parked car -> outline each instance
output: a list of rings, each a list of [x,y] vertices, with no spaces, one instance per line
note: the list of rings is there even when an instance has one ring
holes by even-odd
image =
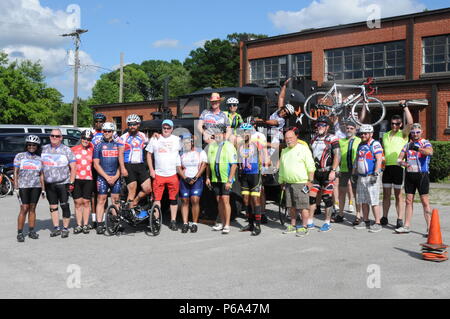
[[[71,136],[76,138],[80,138],[81,134],[81,129],[67,126],[59,126],[37,125],[32,125],[10,124],[2,124],[0,127],[0,133],[28,133],[35,134],[39,133],[48,134],[54,129],[60,129],[63,135]]]

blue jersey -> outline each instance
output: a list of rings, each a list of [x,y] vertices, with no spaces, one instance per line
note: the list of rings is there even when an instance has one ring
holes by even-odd
[[[357,159],[356,157],[358,174],[361,175],[370,175],[375,173],[376,155],[379,154],[383,154],[383,149],[381,145],[378,141],[372,140],[368,143],[361,142],[357,150]]]
[[[137,132],[137,134],[133,135],[126,133],[120,137],[121,142],[124,147],[124,163],[130,163],[134,164],[139,163],[144,163],[144,149],[148,143],[148,139],[146,135],[142,132]]]
[[[103,138],[100,143],[95,146],[93,158],[100,160],[100,166],[104,169],[105,173],[111,176],[115,175],[119,166],[119,147],[122,145],[113,140],[107,143]]]
[[[238,150],[239,166],[243,174],[259,174],[260,168],[260,159],[258,147],[255,143],[251,143],[248,145],[241,145]]]
[[[428,156],[416,151],[409,150],[409,143],[404,146],[401,152],[407,155],[404,157],[408,164],[407,168],[407,172],[429,172],[429,165],[431,156]],[[428,140],[422,139],[413,143],[420,148],[427,148],[432,147],[431,143]]]
[[[95,130],[93,131],[92,132],[92,141],[91,141],[94,146],[98,145],[99,143],[103,141],[103,133],[100,129],[100,131]],[[114,132],[113,136],[113,140],[117,142],[120,142],[120,138],[116,132]]]

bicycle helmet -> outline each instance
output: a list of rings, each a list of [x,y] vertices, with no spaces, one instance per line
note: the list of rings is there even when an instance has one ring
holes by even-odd
[[[102,130],[113,131],[115,131],[115,128],[114,123],[110,122],[105,122],[102,127]]]
[[[41,144],[41,141],[39,137],[35,135],[30,135],[26,137],[25,142],[28,143],[33,143],[39,145]]]
[[[126,122],[129,123],[141,123],[141,120],[139,116],[135,114],[132,114],[128,116]]]
[[[330,119],[326,116],[322,116],[324,115],[320,116],[319,116],[316,122],[318,123],[320,122],[327,123],[325,124],[330,125]]]
[[[289,115],[293,115],[295,112],[295,108],[290,104],[286,104],[284,108],[287,112]]]
[[[239,104],[239,100],[238,99],[234,97],[231,97],[227,99],[226,104],[229,105],[233,105],[231,104],[237,105]]]
[[[94,120],[99,120],[106,121],[106,116],[102,113],[96,113],[94,116]]]
[[[372,125],[365,124],[361,126],[359,130],[360,133],[372,133],[374,132],[373,127]]]
[[[89,130],[84,130],[81,134],[81,138],[84,139],[91,140],[93,136],[92,137],[92,132]]]

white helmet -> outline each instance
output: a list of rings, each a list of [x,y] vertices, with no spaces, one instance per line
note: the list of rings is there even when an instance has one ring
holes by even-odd
[[[39,137],[35,135],[30,135],[26,137],[25,142],[28,143],[33,143],[39,145],[41,144],[41,141]]]
[[[293,115],[295,112],[295,111],[294,107],[290,104],[286,104],[285,107],[285,109],[289,115]]]
[[[361,126],[359,130],[360,133],[372,133],[374,132],[373,127],[372,125],[365,124]]]
[[[128,116],[126,122],[129,123],[141,123],[141,120],[139,116],[135,114],[132,114]]]
[[[113,131],[115,131],[115,127],[114,123],[110,122],[105,122],[102,127],[102,130]]]
[[[239,100],[238,99],[234,97],[231,97],[227,99],[226,104],[237,104],[235,105],[239,104]]]

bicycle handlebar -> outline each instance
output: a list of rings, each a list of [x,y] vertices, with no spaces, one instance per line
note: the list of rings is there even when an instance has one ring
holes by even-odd
[[[371,77],[370,77],[362,84],[366,87],[367,95],[369,95],[369,96],[374,94],[376,90],[376,88],[371,85],[375,83],[375,79]]]

